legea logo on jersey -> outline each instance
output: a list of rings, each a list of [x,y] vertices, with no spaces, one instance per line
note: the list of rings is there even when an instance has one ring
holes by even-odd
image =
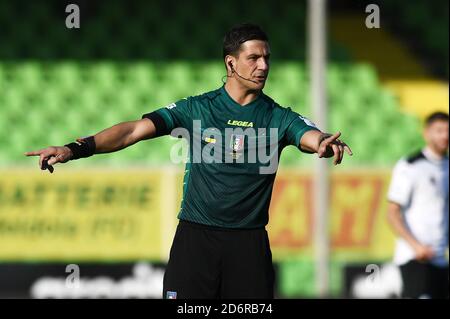
[[[228,120],[227,124],[230,125],[234,126],[249,127],[253,127],[253,122],[246,121],[232,120]]]
[[[202,129],[201,120],[194,120],[192,126],[192,130],[179,127],[172,130],[171,136],[184,138],[173,145],[170,152],[171,162],[178,163],[186,162],[207,164],[232,163],[256,164],[260,174],[272,174],[276,172],[278,165],[278,147],[279,141],[278,128],[252,128],[254,122],[229,120],[227,124],[240,127],[227,127],[220,129],[212,127]],[[256,166],[249,166],[250,169]]]

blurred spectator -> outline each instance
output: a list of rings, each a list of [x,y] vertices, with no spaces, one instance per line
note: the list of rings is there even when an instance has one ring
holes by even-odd
[[[388,220],[398,238],[395,251],[394,261],[400,268],[403,284],[402,297],[407,298],[448,298],[448,220],[449,170],[448,148],[449,138],[449,118],[447,113],[436,112],[430,115],[426,120],[423,134],[426,145],[420,152],[409,157],[400,159],[394,168],[388,196],[389,203]]]

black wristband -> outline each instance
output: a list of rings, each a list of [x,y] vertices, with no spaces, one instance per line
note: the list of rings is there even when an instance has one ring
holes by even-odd
[[[94,136],[88,136],[90,137],[80,138],[75,141],[77,142],[70,143],[63,146],[65,146],[69,148],[72,152],[73,156],[69,159],[71,160],[75,160],[80,158],[84,158],[92,156],[95,153],[96,147]]]
[[[153,137],[157,137],[170,134],[170,132],[167,127],[166,123],[162,116],[155,111],[143,115],[142,118],[146,118],[150,119],[153,123],[156,129],[155,136]]]

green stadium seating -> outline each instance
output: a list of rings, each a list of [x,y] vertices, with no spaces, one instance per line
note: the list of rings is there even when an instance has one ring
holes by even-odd
[[[225,71],[222,62],[126,62],[65,62],[53,63],[32,61],[27,63],[0,63],[0,85],[6,89],[0,95],[3,116],[0,122],[0,142],[3,146],[0,150],[2,163],[31,163],[22,154],[26,149],[42,147],[49,144],[61,144],[78,137],[96,133],[119,122],[139,119],[141,115],[190,95],[195,95],[219,87]],[[389,165],[413,149],[420,146],[420,123],[416,118],[401,113],[398,102],[391,92],[381,89],[374,71],[370,66],[345,64],[331,64],[328,72],[329,130],[334,131],[340,130],[356,155],[346,165]],[[265,92],[284,106],[288,106],[303,115],[312,118],[312,113],[309,107],[309,89],[307,69],[300,63],[278,61],[273,67]],[[169,161],[170,147],[177,141],[167,137],[148,142],[143,146],[134,146],[113,157],[103,156],[85,164],[94,163],[122,166],[128,164],[143,162],[156,165]],[[310,157],[301,155],[292,147],[284,151],[281,164],[300,166],[310,162]]]
[[[0,160],[2,164],[31,163],[21,155],[25,150],[51,144],[60,144],[77,137],[91,134],[122,121],[139,119],[141,115],[190,95],[195,95],[220,87],[226,73],[222,60],[221,45],[223,31],[235,23],[244,21],[260,23],[269,34],[273,59],[270,77],[264,91],[280,103],[310,118],[309,71],[305,68],[306,52],[306,1],[264,2],[252,0],[241,3],[238,12],[234,1],[212,2],[201,0],[185,3],[134,1],[125,6],[118,0],[88,3],[82,19],[83,27],[79,30],[69,30],[60,27],[64,22],[60,14],[61,5],[56,1],[48,0],[49,6],[38,0],[24,7],[12,1],[0,1],[0,40],[0,105],[1,109],[0,132]],[[327,84],[329,107],[329,130],[341,130],[356,154],[347,165],[387,164],[392,163],[418,143],[420,126],[417,120],[401,113],[398,102],[392,94],[380,87],[377,74],[371,65],[353,64],[347,49],[330,39],[329,44],[330,62],[327,69]],[[113,156],[98,156],[76,165],[100,164],[121,165],[136,163],[152,163],[156,165],[167,163],[170,148],[176,141],[169,138],[160,138],[140,146],[135,146]],[[414,13],[429,24],[428,45],[448,57],[448,45],[439,40],[442,35],[442,14],[434,12],[440,18],[435,21],[423,13],[417,0],[402,15],[402,20]],[[295,148],[289,148],[283,154],[282,165],[304,165],[312,157],[299,155]],[[394,10],[396,6],[389,4],[386,10]],[[416,21],[412,21],[412,27],[419,27]]]
[[[437,0],[433,1],[419,0],[409,1],[407,7],[400,2],[388,0],[380,0],[386,16],[391,17],[389,24],[393,25],[396,32],[401,34],[401,36],[409,40],[409,42],[414,44],[412,49],[420,55],[423,55],[428,61],[432,62],[434,71],[438,75],[444,77],[448,80],[449,71],[448,66],[448,54],[449,50],[448,46],[449,4],[448,0]]]
[[[285,59],[305,59],[306,2],[292,0],[281,3],[264,3],[254,0],[247,1],[243,3],[236,0],[212,3],[205,0],[200,0],[174,4],[139,0],[125,4],[116,0],[84,4],[81,30],[68,30],[62,27],[64,22],[60,10],[64,8],[57,0],[37,1],[24,6],[14,3],[2,4],[0,38],[9,46],[0,46],[0,59],[88,59],[112,59],[116,60],[139,59],[165,60],[172,59],[215,60],[221,57],[220,47],[224,30],[236,23],[244,21],[259,23],[264,26],[270,36],[274,57]],[[345,49],[332,42],[330,56],[342,61],[347,55]],[[235,9],[238,4],[241,10]]]

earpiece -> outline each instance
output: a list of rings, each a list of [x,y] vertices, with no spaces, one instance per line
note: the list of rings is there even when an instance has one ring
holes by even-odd
[[[237,75],[238,77],[243,79],[247,81],[248,81],[255,83],[259,83],[255,81],[247,78],[242,77],[238,72],[234,70],[233,64],[232,61],[229,61],[228,64],[231,69],[232,73]],[[228,75],[226,76],[231,77],[233,76],[229,76]]]
[[[229,65],[232,71],[234,72],[234,70],[233,66],[232,61],[229,61],[228,65]]]

